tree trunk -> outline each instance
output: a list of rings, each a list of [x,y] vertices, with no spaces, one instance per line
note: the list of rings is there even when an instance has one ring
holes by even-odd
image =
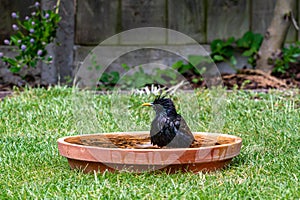
[[[264,38],[263,42],[258,53],[258,56],[256,69],[261,70],[270,74],[272,72],[273,66],[270,60],[280,53],[286,37],[289,28],[292,20],[292,12],[296,5],[296,0],[277,0],[274,11],[273,17],[271,23],[266,32]]]

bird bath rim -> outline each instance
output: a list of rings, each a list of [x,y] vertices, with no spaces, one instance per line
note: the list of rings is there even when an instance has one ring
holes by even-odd
[[[228,164],[233,157],[237,156],[240,152],[242,142],[242,138],[232,135],[215,133],[199,132],[193,132],[194,135],[201,135],[212,138],[226,138],[233,142],[211,146],[187,148],[171,148],[149,149],[119,148],[111,148],[94,146],[90,146],[68,142],[66,140],[70,138],[96,136],[123,135],[144,135],[149,134],[149,131],[137,131],[133,132],[118,132],[95,134],[88,134],[62,137],[57,140],[60,154],[68,159],[71,169],[80,168],[85,172],[110,170],[108,171],[115,171],[121,169],[125,169],[129,167],[134,171],[139,171],[141,167],[145,169],[150,166],[156,167],[159,166],[163,166],[160,168],[171,169],[169,170],[178,169],[180,170],[190,168],[186,171],[191,171],[195,172],[202,171],[213,171],[222,168]],[[150,162],[149,160],[143,158],[149,156],[156,157]],[[111,166],[112,165],[117,166],[117,169]],[[206,153],[208,155],[201,156]],[[124,159],[117,159],[122,157]]]
[[[101,133],[85,134],[79,135],[65,136],[58,139],[57,142],[63,144],[67,144],[73,146],[80,146],[78,147],[86,146],[86,145],[75,144],[73,143],[67,142],[65,141],[66,139],[81,136],[86,136],[105,135],[114,135],[112,134],[120,135],[124,135],[124,134],[128,135],[137,134],[142,135],[149,134],[149,131],[131,131],[129,132],[117,132]],[[193,150],[201,148],[201,149],[210,148],[212,147],[210,146],[206,146],[194,148],[167,148],[147,149],[142,149],[122,148],[108,148],[96,146],[87,146],[87,147],[91,148],[104,149],[108,149],[112,150],[117,149],[123,151],[133,151],[131,150],[138,151],[159,151],[164,150],[162,151],[187,150]],[[212,136],[221,136],[229,138],[236,139],[236,141],[238,141],[242,142],[242,140],[240,137],[232,135],[219,133],[198,132],[197,132],[191,132],[194,134],[206,134]],[[231,144],[221,144],[217,146],[230,146],[233,144],[229,143]]]

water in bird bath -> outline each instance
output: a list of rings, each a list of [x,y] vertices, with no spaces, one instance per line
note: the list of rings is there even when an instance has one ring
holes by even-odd
[[[70,137],[65,140],[66,142],[80,145],[89,146],[109,148],[137,149],[160,149],[155,145],[154,147],[151,143],[149,134],[138,135],[130,134],[105,134],[101,135],[100,133],[96,135],[85,135],[73,137]],[[213,137],[195,134],[195,141],[191,144],[190,148],[195,148],[228,144],[229,144],[235,141],[231,138],[219,137],[217,139]]]

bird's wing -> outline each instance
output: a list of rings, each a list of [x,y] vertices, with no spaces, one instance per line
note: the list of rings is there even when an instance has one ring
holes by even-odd
[[[186,148],[190,146],[194,140],[194,137],[190,129],[184,119],[179,115],[178,115],[175,120],[174,123],[174,132],[176,133],[174,138],[173,139],[167,146],[181,148]]]
[[[181,131],[187,135],[191,136],[189,137],[194,137],[189,127],[184,119],[184,118],[179,115],[181,119],[180,122],[179,132],[180,131]]]
[[[152,121],[150,135],[151,139],[151,143],[154,145],[157,145],[161,147],[166,146],[170,143],[175,136],[174,125],[171,125],[170,120],[170,118],[165,116],[161,116]]]
[[[155,118],[152,122],[150,132],[150,136],[154,136],[155,135],[161,131],[163,131],[164,127],[165,127],[165,123],[167,120],[166,118],[162,117],[158,116],[160,117]]]

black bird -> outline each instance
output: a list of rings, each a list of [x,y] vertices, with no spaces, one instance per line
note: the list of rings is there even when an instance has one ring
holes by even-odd
[[[190,146],[194,140],[194,137],[191,131],[182,116],[177,113],[173,101],[169,98],[157,96],[153,103],[145,103],[141,105],[146,106],[152,106],[156,112],[156,116],[152,122],[150,132],[151,144],[156,145],[160,147],[164,147],[165,146],[173,148],[186,148]]]

